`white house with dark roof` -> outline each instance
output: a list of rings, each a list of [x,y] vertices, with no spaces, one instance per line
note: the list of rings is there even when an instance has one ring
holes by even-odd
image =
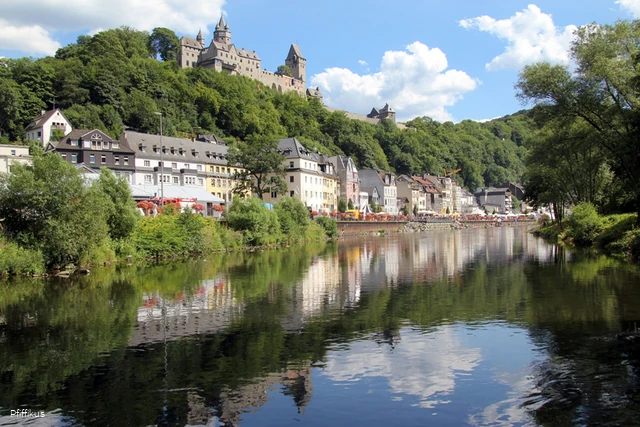
[[[310,209],[318,212],[325,211],[330,212],[336,210],[339,193],[338,177],[333,164],[327,156],[318,153],[307,149],[295,138],[286,138],[279,141],[279,151],[286,156],[285,162],[287,191],[286,196],[297,197]],[[284,195],[273,193],[262,196],[266,202],[275,203]]]
[[[216,150],[226,150],[226,146],[180,138],[148,134],[130,131],[124,131],[120,139],[126,141],[135,154],[135,173],[131,184],[140,185],[160,185],[162,179],[165,185],[200,187],[206,190],[206,168],[207,160],[206,153]]]
[[[66,136],[73,130],[70,123],[59,109],[53,109],[55,110],[46,111],[42,110],[39,116],[31,121],[25,130],[25,135],[27,140],[37,141],[41,141],[43,147],[45,147],[50,140],[54,129],[58,129],[62,131],[63,135]]]

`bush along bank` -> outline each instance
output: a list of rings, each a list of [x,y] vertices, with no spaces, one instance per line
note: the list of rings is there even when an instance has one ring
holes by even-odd
[[[98,180],[86,181],[80,171],[56,154],[44,154],[37,147],[34,152],[32,165],[12,165],[12,174],[0,174],[0,276],[20,274],[38,274],[71,264],[84,267],[128,259],[169,258],[205,255],[216,251],[235,250],[247,247],[272,246],[325,239],[335,236],[335,224],[311,221],[306,208],[300,200],[284,197],[271,211],[261,200],[250,198],[235,201],[224,215],[225,223],[190,211],[166,207],[163,214],[151,217],[140,216],[126,181],[103,167]]]
[[[76,263],[84,267],[103,264],[121,260],[153,260],[203,256],[218,252],[273,247],[311,241],[327,240],[337,235],[336,221],[328,217],[316,222],[309,218],[307,210],[299,200],[285,197],[270,211],[260,199],[248,198],[234,203],[224,215],[222,222],[210,217],[204,217],[187,209],[182,212],[166,209],[164,214],[138,218],[130,235],[119,239],[105,238],[101,244],[90,248],[81,258],[68,257],[64,265]],[[0,275],[32,274],[37,275],[56,267],[47,262],[40,251],[22,247],[14,242],[0,241]]]
[[[640,261],[640,230],[637,226],[637,214],[624,214],[600,216],[593,205],[589,203],[582,203],[575,206],[572,213],[562,221],[545,224],[532,231],[535,235],[576,247],[583,248],[594,248],[612,255],[628,258],[636,262]]]

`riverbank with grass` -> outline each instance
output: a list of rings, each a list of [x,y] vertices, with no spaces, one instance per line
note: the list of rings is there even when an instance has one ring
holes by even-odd
[[[607,254],[628,259],[638,263],[640,259],[640,229],[637,224],[637,215],[633,213],[601,216],[597,212],[594,206],[588,203],[583,203],[574,207],[572,214],[560,222],[550,222],[539,227],[532,231],[533,234],[552,241],[579,248],[594,248]]]

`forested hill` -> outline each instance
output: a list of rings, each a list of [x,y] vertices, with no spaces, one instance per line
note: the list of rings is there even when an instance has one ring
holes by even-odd
[[[346,118],[342,112],[329,113],[315,100],[308,101],[295,94],[281,94],[253,80],[199,68],[182,70],[174,60],[177,37],[168,29],[155,29],[151,34],[123,27],[98,33],[94,36],[80,36],[76,43],[57,50],[56,56],[39,59],[0,59],[0,130],[3,143],[20,141],[24,128],[42,109],[61,108],[75,128],[97,128],[117,137],[125,127],[143,132],[159,133],[157,110],[164,113],[164,134],[182,136],[213,132],[229,141],[241,139],[255,133],[281,137],[296,137],[310,148],[333,154],[346,154],[356,159],[358,166],[383,169],[399,173],[441,173],[445,170],[462,169],[455,178],[472,190],[479,186],[498,185],[508,180],[519,181],[524,171],[525,148],[522,143],[534,129],[533,121],[525,112],[484,123],[469,121],[440,123],[425,117],[406,122],[408,129],[400,130],[391,122],[378,126]]]

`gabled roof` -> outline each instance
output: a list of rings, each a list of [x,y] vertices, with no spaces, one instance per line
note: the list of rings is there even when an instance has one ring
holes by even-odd
[[[42,112],[39,116],[32,120],[25,130],[28,131],[42,127],[43,125],[57,113],[59,113],[65,120],[65,121],[69,122],[60,109],[56,109]]]
[[[319,89],[319,87],[315,88],[307,88],[306,94],[309,96],[317,98],[322,98],[322,95]]]
[[[298,57],[299,58],[304,59],[299,48],[297,44],[292,44],[288,53],[287,60],[292,59],[293,59],[294,55]]]
[[[371,111],[367,116],[367,117],[374,118],[379,116],[380,114],[379,110],[378,109],[374,107]]]
[[[251,59],[260,61],[260,59],[256,53],[255,51],[250,51],[240,48],[242,49],[237,49],[237,53],[239,57],[240,56]]]
[[[199,41],[190,37],[184,36],[180,39],[180,42],[181,46],[187,46],[199,49],[203,49],[203,44]],[[198,35],[201,36],[201,34]]]
[[[303,158],[316,161],[320,160],[318,153],[309,150],[305,147],[295,138],[287,138],[285,139],[280,139],[278,146],[279,150],[289,159],[296,158]]]
[[[71,147],[69,141],[72,140],[91,140],[91,136],[97,135],[100,140],[119,143],[119,147],[108,151],[128,153],[133,154],[133,150],[129,146],[126,141],[123,142],[106,134],[98,129],[89,130],[85,129],[75,129],[70,133],[59,141],[49,143],[46,150],[69,148]],[[76,147],[74,145],[73,149],[81,149],[84,148],[80,146]]]
[[[165,136],[147,134],[131,131],[125,131],[120,139],[121,143],[127,142],[138,158],[151,159],[155,159],[159,160],[162,156],[165,161],[175,161],[199,163],[227,164],[226,157],[228,149],[226,145],[216,144],[188,139]],[[165,153],[160,153],[161,146],[165,147]],[[185,156],[179,154],[181,149],[185,153]],[[157,152],[152,151],[154,146],[158,148]],[[143,146],[146,151],[141,151]],[[170,153],[173,147],[174,153]]]

